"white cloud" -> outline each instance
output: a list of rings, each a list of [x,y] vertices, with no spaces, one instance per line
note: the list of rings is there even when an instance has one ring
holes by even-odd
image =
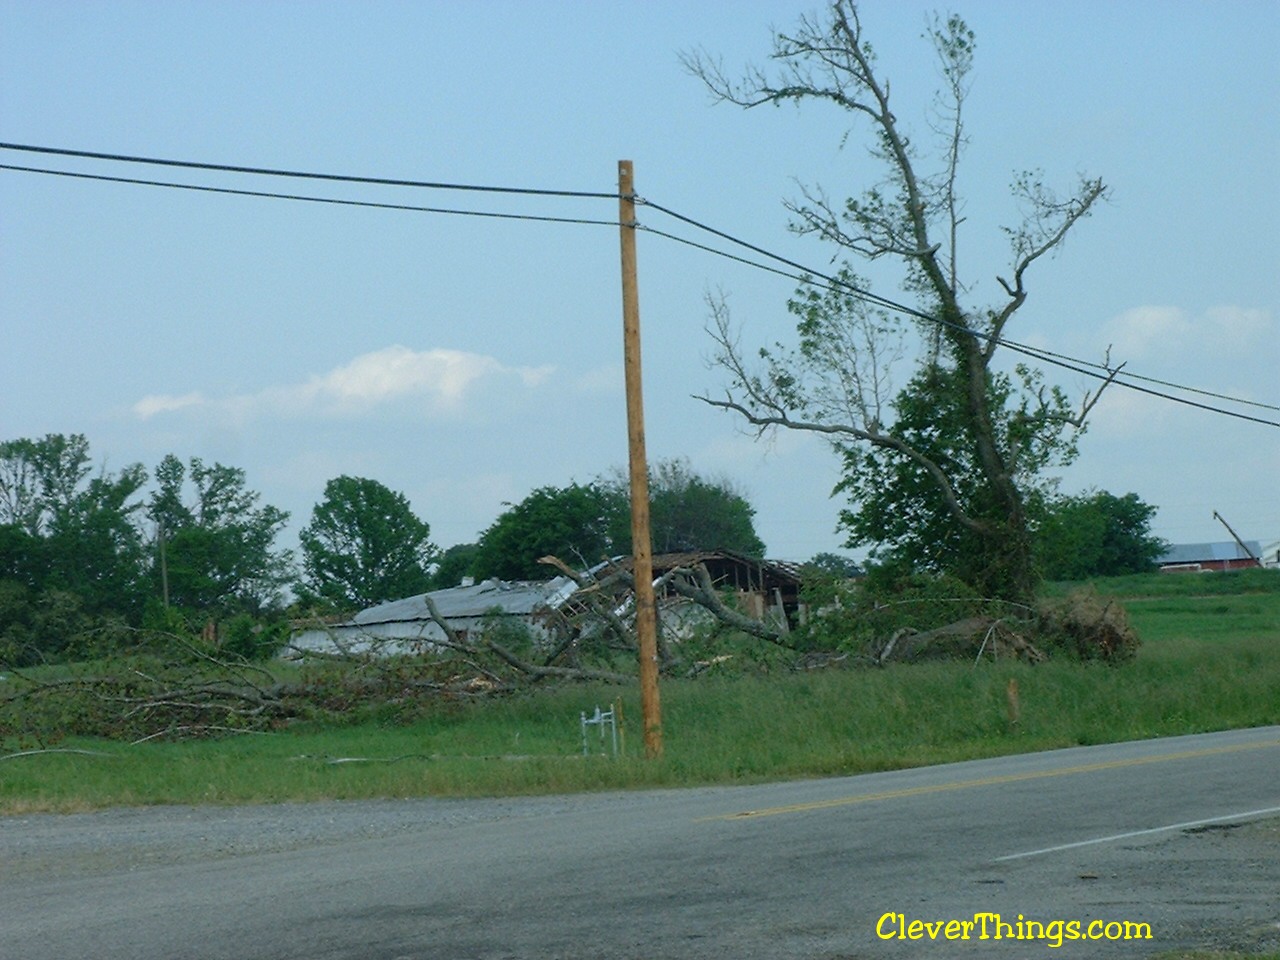
[[[582,393],[595,394],[622,393],[624,389],[624,369],[621,364],[611,363],[594,368],[580,375],[573,384],[576,390]]]
[[[1269,345],[1274,347],[1280,334],[1280,326],[1268,311],[1230,306],[1221,306],[1208,309],[1205,314],[1208,335],[1213,336],[1216,342],[1232,344],[1245,349],[1257,345]]]
[[[1195,317],[1178,307],[1147,305],[1131,309],[1117,316],[1104,327],[1103,336],[1112,346],[1112,359],[1134,361],[1180,357],[1194,358],[1243,356],[1260,347],[1274,345],[1280,334],[1275,321],[1268,311],[1234,306],[1216,306]]]
[[[1175,417],[1183,415],[1185,408],[1179,408],[1168,401],[1148,394],[1113,386],[1108,388],[1089,418],[1088,433],[1082,444],[1087,451],[1092,441],[1132,441],[1136,439],[1150,440],[1158,434],[1163,435]]]
[[[1191,327],[1184,311],[1176,307],[1142,306],[1125,311],[1105,326],[1104,333],[1112,348],[1113,356],[1118,359],[1148,356],[1153,350],[1171,342],[1184,341],[1191,332]]]
[[[492,356],[440,348],[417,352],[399,344],[359,356],[303,383],[272,386],[256,393],[207,398],[199,391],[180,396],[151,395],[135,403],[131,410],[141,419],[193,407],[241,418],[272,415],[355,415],[398,401],[420,401],[431,414],[457,411],[481,382],[518,381],[524,388],[535,389],[552,375],[554,367],[508,367]]]
[[[541,386],[545,382],[556,372],[556,368],[550,364],[534,368],[521,367],[514,370],[519,376],[523,385],[530,388]]]
[[[192,392],[181,396],[151,395],[143,398],[133,405],[132,410],[139,419],[146,420],[158,414],[179,410],[188,407],[203,405],[206,401],[200,392]]]
[[[441,349],[417,352],[402,346],[394,346],[358,357],[349,363],[313,379],[298,391],[302,397],[318,397],[343,403],[371,404],[406,395],[433,395],[452,404],[458,402],[470,384],[487,374],[502,371],[502,366],[492,357]]]

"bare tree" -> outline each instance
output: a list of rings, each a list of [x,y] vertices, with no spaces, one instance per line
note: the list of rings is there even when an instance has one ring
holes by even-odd
[[[973,60],[974,34],[958,16],[931,20],[929,31],[943,79],[928,118],[935,148],[926,162],[890,107],[890,83],[880,75],[853,0],[834,0],[821,17],[803,17],[794,32],[775,35],[770,69],[749,68],[742,80],[729,79],[720,62],[699,51],[684,56],[685,65],[719,100],[748,108],[767,104],[829,102],[872,125],[870,152],[882,176],[859,196],[836,204],[821,188],[802,188],[801,199],[787,203],[794,231],[831,242],[843,261],[892,259],[904,267],[904,288],[918,300],[909,320],[887,309],[846,264],[832,284],[807,283],[789,305],[798,320],[798,345],[761,350],[762,365],[746,358],[723,298],[712,298],[709,331],[717,345],[717,363],[728,375],[725,395],[701,400],[739,415],[760,432],[780,427],[823,435],[845,459],[846,470],[878,472],[878,486],[897,484],[899,497],[924,485],[952,528],[975,546],[968,576],[985,594],[1023,600],[1035,586],[1025,484],[1040,468],[1074,454],[1074,439],[1107,382],[1072,406],[1059,389],[1046,389],[1036,371],[1019,367],[1019,386],[992,369],[1007,326],[1027,299],[1026,276],[1032,265],[1059,247],[1071,229],[1107,195],[1101,179],[1082,176],[1069,195],[1059,197],[1033,173],[1019,175],[1012,186],[1024,219],[1007,232],[1013,252],[1007,272],[997,278],[1005,298],[990,307],[970,308],[960,276],[958,245],[964,216],[957,176],[966,141],[963,112]],[[902,391],[894,392],[893,365],[914,353],[908,345],[913,327],[923,340],[915,375]],[[918,416],[905,416],[914,401]]]

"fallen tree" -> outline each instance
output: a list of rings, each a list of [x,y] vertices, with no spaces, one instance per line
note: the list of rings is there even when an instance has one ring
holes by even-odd
[[[430,597],[426,594],[424,601],[430,618],[447,636],[444,646],[474,658],[488,652],[526,678],[535,679],[554,677],[582,680],[601,680],[614,683],[627,683],[633,680],[631,676],[612,671],[575,667],[556,666],[551,663],[536,664],[520,657],[486,633],[481,635],[477,643],[468,641],[446,621]]]
[[[634,580],[629,569],[609,568],[590,578],[549,556],[542,561],[575,579],[579,587],[575,602],[560,612],[550,641],[536,644],[527,634],[510,639],[499,629],[468,633],[454,629],[428,597],[427,610],[444,637],[424,644],[420,655],[380,655],[378,649],[342,648],[322,656],[308,650],[304,665],[251,663],[215,648],[173,634],[153,636],[133,654],[52,674],[0,663],[9,677],[0,689],[0,744],[49,750],[70,735],[100,736],[134,743],[269,732],[299,720],[413,719],[442,701],[492,697],[545,681],[635,683],[636,646],[629,618]],[[1134,656],[1139,642],[1120,605],[1085,590],[1029,608],[940,593],[950,586],[934,579],[889,599],[860,587],[829,596],[802,627],[785,629],[777,621],[748,616],[700,563],[668,570],[659,580],[664,604],[695,604],[714,626],[692,640],[667,637],[661,645],[663,672],[670,677],[699,677],[715,671],[876,667],[936,660],[970,661],[1012,659],[1036,665],[1052,657],[1120,663]]]
[[[56,679],[44,679],[30,670],[9,670],[9,695],[0,700],[0,740],[35,743],[44,748],[68,736],[98,736],[138,743],[157,738],[182,738],[266,731],[305,712],[303,703],[267,670],[248,663],[220,659],[180,641],[185,656],[162,658],[151,655],[136,655],[103,662]]]
[[[943,579],[923,578],[900,587],[902,594],[887,598],[858,587],[826,598],[827,606],[812,615],[810,625],[796,630],[744,613],[714,581],[704,563],[670,569],[654,583],[661,594],[697,604],[721,627],[796,654],[793,667],[802,669],[859,664],[880,666],[934,660],[1017,659],[1034,665],[1057,655],[1075,659],[1121,662],[1135,655],[1139,642],[1120,603],[1100,600],[1088,591],[1079,591],[1059,600],[1042,601],[1034,607],[968,595],[948,596],[944,592],[957,586]],[[635,579],[627,568],[608,568],[595,580],[580,575],[557,558],[548,556],[541,561],[576,579],[582,596],[593,599],[586,608],[620,636],[631,629],[620,617],[630,602]],[[662,661],[668,675],[696,675],[702,662],[691,665],[667,642]]]
[[[874,654],[876,664],[883,665],[890,662],[916,662],[929,659],[959,659],[963,658],[1018,659],[1030,663],[1041,663],[1049,657],[1017,631],[1018,621],[977,615],[923,632],[908,628],[897,630]]]

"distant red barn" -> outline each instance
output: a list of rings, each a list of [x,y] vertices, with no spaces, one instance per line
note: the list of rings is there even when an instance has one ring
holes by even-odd
[[[1260,567],[1261,545],[1256,541],[1244,541],[1244,548],[1233,540],[1224,542],[1181,544],[1173,545],[1155,561],[1162,572],[1216,572]]]

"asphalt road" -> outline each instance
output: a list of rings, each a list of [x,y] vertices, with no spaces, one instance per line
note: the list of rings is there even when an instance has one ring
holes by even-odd
[[[759,786],[512,800],[320,804],[233,809],[167,808],[0,819],[0,957],[9,960],[233,958],[237,960],[584,958],[762,958],[1141,957],[1178,947],[1280,948],[1280,726],[1028,755],[872,775]],[[1150,939],[1071,940],[1071,933],[1123,936],[1123,921],[1149,925]]]

